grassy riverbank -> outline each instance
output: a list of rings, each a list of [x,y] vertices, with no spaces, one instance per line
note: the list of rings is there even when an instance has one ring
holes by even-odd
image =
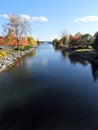
[[[12,48],[13,47],[9,48],[7,47],[5,48],[0,50],[0,59],[5,58],[3,57],[7,56],[12,53],[15,52],[21,51],[25,51],[31,49],[33,47],[35,46],[33,46],[28,44],[28,45],[18,47]]]
[[[90,56],[95,59],[96,55],[95,51],[93,50],[95,49],[76,49],[78,50],[73,50],[76,52],[82,54],[86,54],[84,55]]]

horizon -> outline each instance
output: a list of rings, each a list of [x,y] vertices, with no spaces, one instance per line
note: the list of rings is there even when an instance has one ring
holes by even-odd
[[[20,0],[22,1],[17,0],[11,1],[7,1],[3,0],[2,3],[0,15],[0,33],[2,33],[2,25],[7,22],[7,15],[9,14],[13,14],[17,15],[22,16],[29,20],[32,26],[32,30],[33,30],[31,35],[36,39],[38,39],[41,41],[51,41],[55,38],[60,38],[60,35],[63,30],[73,35],[78,32],[82,33],[83,34],[88,33],[92,35],[94,35],[95,32],[97,32],[98,16],[97,8],[98,2],[97,0],[79,0],[81,1],[76,0],[72,1],[73,0],[63,0],[57,1],[49,0],[45,1],[43,0],[39,0],[33,1],[35,0],[29,1],[31,2]]]

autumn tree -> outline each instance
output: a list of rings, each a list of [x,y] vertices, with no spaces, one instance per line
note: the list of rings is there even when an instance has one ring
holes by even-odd
[[[0,45],[4,45],[4,37],[0,36]]]
[[[67,31],[66,30],[62,30],[60,35],[61,37],[60,41],[61,41],[63,45],[67,45],[68,46],[70,38],[70,33]]]
[[[81,39],[83,34],[82,34],[79,32],[78,31],[75,35],[75,37],[79,37],[77,38]]]
[[[9,29],[8,32],[9,33],[5,36],[4,45],[11,45],[13,41],[14,37],[14,35],[11,29]]]
[[[37,45],[37,43],[35,39],[31,36],[28,36],[27,39],[28,39],[28,43],[32,45]]]
[[[28,38],[25,37],[21,37],[19,43],[19,45],[24,46],[30,43],[28,41]]]
[[[6,35],[8,35],[10,29],[14,34],[15,36],[17,41],[17,45],[19,46],[19,42],[21,38],[22,37],[23,37],[27,36],[30,32],[31,28],[30,30],[30,25],[28,21],[29,20],[27,20],[24,18],[20,16],[15,15],[11,14],[13,15],[9,15],[7,16],[8,20],[8,23],[5,23],[3,26],[3,31],[6,37]]]

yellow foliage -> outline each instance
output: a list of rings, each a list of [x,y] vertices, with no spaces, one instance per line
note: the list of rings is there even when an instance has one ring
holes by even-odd
[[[0,51],[0,58],[2,58],[6,56],[7,55],[5,51]]]
[[[33,45],[37,45],[37,43],[35,39],[31,36],[29,36],[28,39],[29,44]]]
[[[59,42],[58,38],[55,38],[53,41],[53,43],[58,43]]]
[[[6,52],[2,51],[1,54],[4,56],[6,56]]]
[[[0,53],[0,58],[2,58],[3,57]]]

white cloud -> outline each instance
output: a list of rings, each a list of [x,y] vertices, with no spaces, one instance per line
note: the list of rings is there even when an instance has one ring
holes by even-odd
[[[20,15],[21,17],[29,21],[31,20],[31,17],[27,15]]]
[[[37,17],[31,17],[27,15],[21,15],[21,17],[26,19],[27,20],[32,22],[37,21],[43,22],[47,22],[49,20],[47,18],[43,16]]]
[[[0,16],[5,18],[8,19],[9,17],[9,15],[5,14],[4,15],[0,15]]]
[[[75,22],[98,22],[98,16],[85,16],[87,17],[78,18],[72,21]]]
[[[23,14],[19,16],[27,20],[27,21],[34,22],[38,22],[36,21],[43,22],[48,22],[48,19],[46,17],[42,16],[36,17],[32,17],[28,15],[24,14]],[[7,19],[9,18],[9,15],[5,14],[4,15],[0,15],[1,16]]]

